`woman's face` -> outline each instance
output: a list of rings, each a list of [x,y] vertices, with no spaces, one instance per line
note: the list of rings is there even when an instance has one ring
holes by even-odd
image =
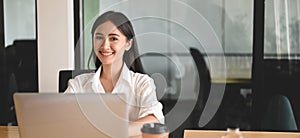
[[[106,65],[123,64],[123,55],[125,51],[126,50],[130,49],[132,41],[127,41],[127,39],[125,35],[119,31],[117,27],[111,22],[107,21],[97,27],[94,33],[94,39],[93,37],[94,45],[94,51],[99,60],[101,61],[102,65]]]

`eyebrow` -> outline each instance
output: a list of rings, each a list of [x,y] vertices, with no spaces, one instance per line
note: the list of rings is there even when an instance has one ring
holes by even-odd
[[[107,36],[119,36],[121,35],[117,34],[112,33]]]
[[[121,36],[118,34],[112,33],[107,36]],[[95,33],[95,35],[104,35],[101,33]]]

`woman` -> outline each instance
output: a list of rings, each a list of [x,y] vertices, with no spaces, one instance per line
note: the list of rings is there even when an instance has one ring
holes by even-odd
[[[142,65],[138,57],[136,40],[132,25],[126,16],[120,12],[108,11],[97,18],[93,25],[91,30],[93,41],[93,55],[97,69],[96,73],[83,74],[78,76],[73,79],[69,80],[69,85],[65,93],[93,92],[98,93],[125,93],[130,95],[128,99],[129,107],[129,121],[131,122],[129,125],[129,136],[139,135],[143,123],[152,122],[159,122],[164,123],[164,117],[162,111],[162,104],[157,100],[154,82],[149,76],[137,72],[143,72]]]

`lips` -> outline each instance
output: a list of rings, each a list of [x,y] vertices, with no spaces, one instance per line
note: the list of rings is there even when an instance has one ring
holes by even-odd
[[[101,55],[105,56],[109,56],[114,54],[114,52],[110,52],[106,51],[102,52],[103,51],[99,51]]]

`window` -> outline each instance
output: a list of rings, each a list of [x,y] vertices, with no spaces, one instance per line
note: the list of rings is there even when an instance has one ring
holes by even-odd
[[[12,0],[14,1],[8,0],[4,0],[4,17],[5,43],[5,47],[12,45],[14,40],[23,39],[36,39],[36,33],[35,6],[35,0]]]
[[[297,0],[266,0],[265,17],[265,34],[264,47],[265,59],[299,59],[300,49],[299,44],[300,46],[300,2]]]

